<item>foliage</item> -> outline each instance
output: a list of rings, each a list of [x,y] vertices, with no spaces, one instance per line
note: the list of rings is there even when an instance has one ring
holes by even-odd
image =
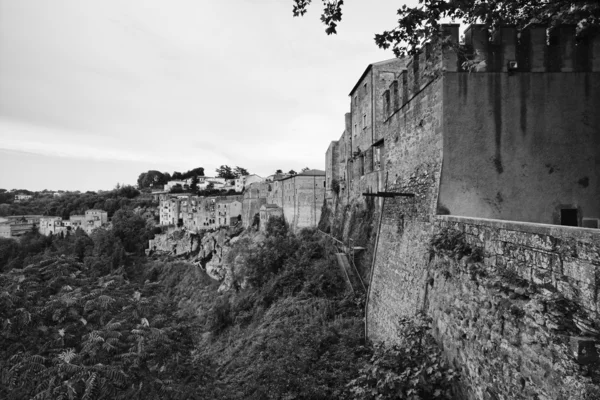
[[[155,283],[140,284],[127,281],[121,269],[108,276],[97,278],[92,270],[70,258],[50,258],[42,262],[0,275],[0,322],[3,328],[0,337],[0,368],[2,375],[0,398],[9,399],[35,398],[46,399],[124,399],[131,398],[166,399],[187,398],[194,387],[186,383],[203,375],[202,366],[194,361],[192,334],[194,327],[190,321],[177,316],[177,305],[160,294],[160,287]]]
[[[290,175],[297,175],[297,172],[295,170],[291,169],[288,173]]]
[[[459,260],[463,257],[469,257],[470,261],[478,262],[483,259],[483,253],[481,248],[471,246],[466,240],[464,232],[452,229],[444,228],[433,236],[430,242],[431,252],[440,253]]]
[[[247,169],[237,166],[236,166],[234,170],[234,174],[236,175],[236,178],[238,178],[242,176],[246,176],[250,174],[249,173]]]
[[[204,169],[203,167],[199,167],[191,170],[184,172],[186,173],[181,174],[181,179],[187,179],[191,178],[195,176],[204,176]]]
[[[394,28],[375,35],[375,43],[382,49],[392,48],[394,53],[398,57],[408,54],[414,54],[424,41],[440,34],[440,21],[447,20],[463,21],[467,23],[483,23],[494,29],[502,25],[514,25],[520,29],[532,24],[547,24],[551,27],[561,24],[572,24],[577,26],[578,35],[582,36],[592,31],[597,31],[600,24],[600,3],[596,0],[555,0],[549,1],[527,0],[419,0],[419,6],[403,5],[398,11],[398,25]],[[343,1],[325,1],[320,20],[325,24],[327,34],[336,34],[337,24],[341,21]],[[293,16],[303,16],[312,0],[294,0]]]
[[[194,193],[196,193],[198,191],[198,187],[199,179],[197,175],[194,175],[192,178],[190,185],[190,190]]]
[[[227,165],[222,165],[216,169],[217,177],[228,179],[236,179],[242,176],[249,175],[249,172],[244,168],[237,166],[233,169]]]
[[[271,217],[267,222],[265,227],[266,233],[268,237],[272,237],[276,236],[283,237],[287,235],[289,229],[287,223],[283,217]]]
[[[169,192],[170,193],[174,194],[183,193],[184,191],[184,190],[181,184],[176,184],[172,186]]]
[[[399,344],[389,347],[382,344],[376,346],[373,355],[367,364],[361,369],[357,378],[352,380],[348,385],[352,394],[352,399],[362,400],[375,399],[379,400],[392,399],[452,399],[452,386],[458,379],[458,374],[446,364],[440,348],[429,333],[431,320],[420,315],[413,319],[402,318],[399,323],[400,327]]]
[[[51,193],[37,192],[33,199],[25,203],[17,203],[2,205],[7,207],[0,208],[0,215],[41,215],[58,216],[68,220],[71,215],[83,215],[87,209],[101,209],[107,211],[109,218],[118,210],[122,208],[148,207],[156,204],[150,199],[145,199],[140,197],[140,192],[131,186],[125,185],[110,191],[100,192],[88,192],[84,193],[72,192],[66,192],[58,197],[54,197]]]
[[[156,187],[164,185],[169,181],[170,177],[166,173],[162,173],[158,171],[154,170],[149,170],[149,171],[141,173],[138,178],[137,183],[139,189],[147,188]]]
[[[210,309],[201,316],[211,336],[202,346],[204,355],[220,366],[215,377],[215,399],[348,399],[347,382],[356,375],[364,356],[369,353],[363,342],[362,300],[351,295],[339,270],[332,261],[326,258],[321,240],[314,230],[303,230],[299,234],[271,235],[260,245],[243,238],[236,242],[236,254],[245,254],[248,269],[260,268],[266,272],[266,277],[261,280],[260,286],[251,284],[237,291],[215,296]],[[254,263],[247,259],[254,257],[261,261]],[[274,267],[270,272],[264,262]],[[232,254],[229,258],[238,258]]]

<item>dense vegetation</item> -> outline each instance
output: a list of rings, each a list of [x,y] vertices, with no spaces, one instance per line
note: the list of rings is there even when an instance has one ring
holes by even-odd
[[[281,219],[269,223],[266,236],[256,242],[256,235],[248,232],[235,240],[227,257],[234,264],[232,292],[218,293],[218,285],[200,267],[183,261],[148,259],[141,255],[144,242],[153,232],[135,212],[125,209],[114,212],[112,230],[98,229],[89,237],[79,230],[67,237],[44,237],[32,231],[19,241],[0,240],[0,326],[0,398],[77,399],[333,399],[448,398],[448,388],[455,374],[447,371],[436,348],[426,332],[427,326],[407,322],[405,345],[394,349],[373,349],[363,339],[363,296],[350,293],[339,270],[316,231],[304,231],[297,235],[290,234]]]
[[[27,201],[14,203],[14,194],[22,191],[9,192],[3,191],[4,196],[0,201],[0,216],[15,215],[41,215],[58,216],[68,220],[70,215],[82,214],[89,209],[101,209],[107,211],[110,218],[118,209],[137,207],[149,207],[153,205],[152,199],[140,197],[140,192],[132,186],[118,186],[110,191],[81,193],[75,192],[64,192],[56,198],[51,192],[27,192],[34,197]]]

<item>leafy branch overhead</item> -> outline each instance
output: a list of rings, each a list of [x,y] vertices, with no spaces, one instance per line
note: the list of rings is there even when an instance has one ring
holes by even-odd
[[[397,11],[398,25],[394,28],[375,35],[375,42],[378,47],[385,49],[391,48],[397,57],[415,53],[417,49],[425,40],[439,34],[441,21],[460,21],[468,24],[479,23],[489,26],[492,30],[502,25],[513,25],[521,29],[533,24],[546,24],[551,28],[561,24],[576,24],[578,36],[582,36],[597,30],[600,25],[600,3],[596,0],[419,0],[419,5],[414,7],[404,5]],[[323,0],[323,9],[320,20],[326,25],[327,35],[337,33],[336,29],[342,18],[343,1],[333,1]],[[293,13],[295,17],[304,15],[312,0],[294,0]]]

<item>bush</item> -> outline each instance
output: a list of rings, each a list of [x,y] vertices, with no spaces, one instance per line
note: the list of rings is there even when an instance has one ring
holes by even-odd
[[[430,319],[420,316],[413,319],[400,319],[400,344],[388,348],[382,344],[375,347],[374,352],[368,363],[360,370],[359,377],[351,381],[348,385],[353,399],[362,400],[375,399],[379,400],[394,399],[452,399],[452,386],[458,379],[458,373],[447,366],[440,349],[429,332]]]
[[[467,256],[472,260],[470,261],[478,262],[483,259],[483,250],[480,248],[472,246],[466,242],[465,234],[463,232],[451,229],[445,228],[433,236],[430,242],[431,252],[444,254],[459,260],[463,257]]]

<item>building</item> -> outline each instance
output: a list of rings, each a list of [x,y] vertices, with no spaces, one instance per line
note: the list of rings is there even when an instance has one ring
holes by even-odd
[[[0,237],[17,239],[27,233],[35,229],[38,225],[42,216],[38,215],[20,215],[16,216],[8,216],[0,218]]]
[[[186,189],[189,188],[187,180],[171,180],[164,185],[164,191],[168,191],[172,190],[175,186],[181,186],[182,189]]]
[[[215,196],[208,197],[188,195],[172,195],[161,198],[159,206],[159,217],[160,225],[170,225],[181,226],[188,230],[196,232],[202,230],[214,229],[223,226],[230,226],[236,224],[241,217],[243,205],[243,198],[241,195]]]
[[[260,230],[264,232],[266,229],[267,224],[270,219],[275,217],[280,218],[284,217],[283,209],[275,204],[264,204],[260,209],[259,213],[260,217]]]
[[[381,108],[373,107],[372,126],[361,102],[365,74],[352,91],[351,128],[326,153],[327,178],[343,180],[343,161],[349,185],[331,200],[355,204],[365,200],[363,193],[377,195],[377,230],[366,310],[366,328],[369,339],[393,344],[398,338],[400,319],[422,311],[432,317],[432,335],[440,344],[450,362],[463,370],[461,380],[469,387],[464,399],[549,397],[569,386],[577,393],[577,373],[582,363],[577,350],[591,330],[581,324],[567,334],[556,326],[572,319],[567,312],[558,315],[558,324],[529,324],[530,320],[550,321],[557,309],[537,308],[540,300],[546,305],[559,298],[579,311],[575,320],[599,321],[597,299],[598,281],[594,279],[600,264],[600,201],[600,115],[595,110],[600,109],[600,36],[575,41],[575,27],[561,25],[550,32],[545,26],[531,25],[518,34],[513,27],[500,27],[490,43],[486,28],[474,24],[465,31],[465,54],[456,54],[456,45],[443,48],[435,41],[427,45],[402,68],[381,95]],[[481,251],[479,259],[455,258],[433,249],[432,238],[457,233],[469,249]],[[458,44],[459,25],[442,25],[450,43]],[[556,374],[549,374],[551,359],[564,360],[565,366]],[[540,290],[530,297],[517,294],[524,287]],[[566,337],[571,346],[552,347]],[[361,115],[366,122],[361,128],[353,114]],[[547,362],[542,349],[554,348]],[[346,159],[342,154],[348,144],[351,152]],[[594,335],[590,350],[599,343]],[[333,160],[337,150],[338,166]]]
[[[242,216],[242,202],[238,199],[234,199],[230,200],[219,200],[216,205],[216,218],[218,226],[231,226],[235,225],[239,222],[241,222]]]
[[[267,198],[271,188],[271,184],[265,181],[255,182],[248,185],[244,191],[242,205],[242,225],[246,228],[253,224],[255,216],[259,214],[260,209],[262,205],[267,204]]]
[[[15,195],[14,200],[14,202],[19,203],[17,202],[22,202],[31,200],[34,197],[31,195],[17,194],[19,195]]]
[[[322,206],[325,199],[326,181],[325,182],[326,175],[325,171],[313,169],[302,172],[299,174],[290,176],[274,183],[278,185],[278,189],[271,203],[282,207],[285,220],[293,231],[304,228],[315,227],[318,225],[320,219]]]
[[[159,220],[160,225],[178,225],[180,221],[180,199],[177,197],[170,197],[161,198],[159,205]]]
[[[38,229],[41,234],[47,236],[55,235],[66,232],[66,228],[63,223],[62,217],[52,216],[48,217],[42,217],[40,220]]]
[[[43,216],[39,218],[39,226],[37,223],[38,230],[41,234],[46,236],[63,234],[66,235],[79,229],[81,229],[89,235],[96,229],[102,227],[106,227],[108,223],[108,217],[106,211],[98,209],[90,209],[85,212],[85,215],[72,215],[67,221],[57,216]]]
[[[242,176],[236,179],[235,180],[235,191],[240,193],[244,191],[246,187],[247,187],[253,183],[259,182],[263,182],[265,179],[255,174],[251,174],[251,175]]]

